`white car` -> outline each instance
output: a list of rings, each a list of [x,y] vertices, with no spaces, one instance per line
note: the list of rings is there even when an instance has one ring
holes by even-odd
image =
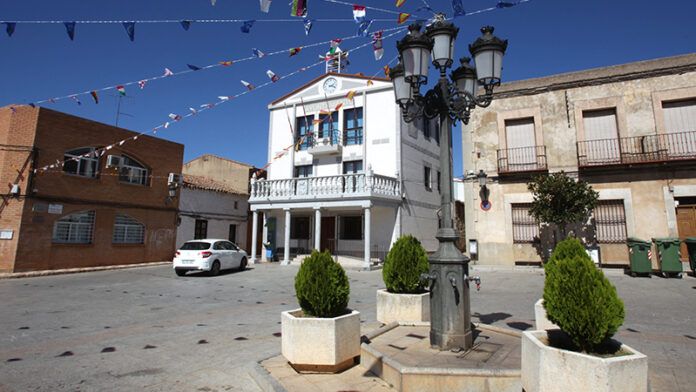
[[[244,270],[247,265],[247,254],[235,244],[229,241],[221,239],[200,239],[188,241],[182,245],[176,254],[173,260],[173,266],[175,273],[179,276],[183,276],[189,271],[205,271],[214,276],[224,269],[233,269]]]

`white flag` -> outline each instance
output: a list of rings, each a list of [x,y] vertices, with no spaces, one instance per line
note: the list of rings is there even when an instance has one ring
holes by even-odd
[[[260,0],[260,10],[265,13],[268,13],[270,9],[271,4],[271,0]]]

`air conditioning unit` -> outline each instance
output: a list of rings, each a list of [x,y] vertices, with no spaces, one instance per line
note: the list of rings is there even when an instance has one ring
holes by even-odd
[[[113,155],[108,155],[107,157],[106,166],[107,168],[114,167],[116,168],[120,167],[121,163],[121,156]]]
[[[177,185],[181,185],[183,180],[182,177],[182,175],[177,173],[169,173],[168,178],[168,185],[176,184]]]

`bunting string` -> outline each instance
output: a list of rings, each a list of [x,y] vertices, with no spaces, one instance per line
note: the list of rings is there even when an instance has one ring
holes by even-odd
[[[369,6],[362,6],[366,8],[365,9],[397,15],[402,14],[402,12],[394,10],[392,10],[381,8]],[[332,3],[336,4],[345,5],[353,7],[356,3],[345,2],[347,1],[335,0],[321,0],[328,3]],[[394,21],[391,18],[390,21]],[[425,19],[421,17],[420,17],[418,18]]]
[[[63,158],[63,160],[58,159],[53,163],[33,170],[35,174],[50,171],[53,169],[61,169],[69,160],[77,161],[83,158],[94,157],[101,157],[108,151],[117,146],[121,146],[128,142],[137,140],[140,137],[151,133],[155,134],[162,129],[168,129],[172,124],[197,115],[204,111],[213,109],[227,102],[245,95],[255,90],[266,87],[275,83],[279,80],[285,79],[293,76],[325,63],[325,59],[321,60],[279,77],[275,80],[270,80],[257,86],[253,89],[248,89],[232,96],[219,96],[217,102],[203,104],[196,108],[189,108],[189,112],[183,115],[172,113],[168,116],[170,120],[156,126],[148,131],[144,131],[104,147],[88,153],[68,159]],[[383,38],[393,37],[407,29],[402,27]],[[349,50],[355,51],[373,44],[369,41]]]

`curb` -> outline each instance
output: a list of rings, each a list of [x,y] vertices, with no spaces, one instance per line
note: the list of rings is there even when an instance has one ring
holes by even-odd
[[[165,265],[171,265],[171,261],[162,261],[160,262],[156,262],[133,264],[118,265],[93,267],[50,270],[36,271],[12,273],[0,273],[0,279],[11,279],[50,276],[56,275],[80,273],[102,271],[147,267],[151,267]]]
[[[267,358],[262,359],[248,366],[250,376],[254,379],[254,380],[262,389],[266,391],[281,392],[287,392],[287,390],[274,378],[270,372],[261,365],[261,362],[280,355],[280,352]]]

